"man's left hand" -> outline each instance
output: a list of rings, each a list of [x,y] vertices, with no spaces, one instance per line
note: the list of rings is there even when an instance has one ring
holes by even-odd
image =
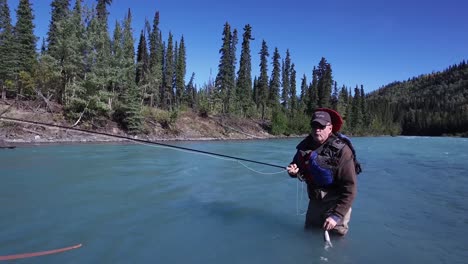
[[[332,217],[327,217],[325,221],[323,227],[324,230],[331,230],[335,227],[337,223]]]

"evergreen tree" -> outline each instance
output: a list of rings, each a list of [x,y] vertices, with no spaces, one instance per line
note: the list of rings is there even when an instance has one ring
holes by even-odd
[[[146,43],[146,39],[144,31],[142,29],[140,36],[140,38],[137,51],[137,60],[136,73],[136,77],[135,81],[138,86],[142,87],[146,84],[148,71],[149,71],[149,57],[147,48]],[[142,95],[146,95],[146,91],[142,90]]]
[[[331,108],[335,110],[337,110],[339,97],[337,85],[337,84],[336,80],[334,83],[332,95],[331,93]]]
[[[13,28],[11,22],[10,11],[6,0],[0,0],[0,57],[2,58],[0,61],[0,84],[1,94],[0,98],[6,99],[7,91],[7,86],[13,86],[13,83],[16,70],[17,64],[15,53],[16,49],[14,43]]]
[[[135,66],[135,60],[134,41],[132,32],[133,32],[131,25],[132,19],[130,8],[124,21],[123,40],[124,75],[124,84],[125,90],[124,90],[122,106],[117,112],[120,117],[120,123],[131,133],[137,133],[141,130],[143,119],[141,113],[140,94],[136,85],[135,80],[136,71]]]
[[[314,67],[312,73],[312,81],[310,85],[309,84],[308,95],[309,95],[307,109],[307,114],[311,116],[317,107],[319,107],[318,102],[318,83],[317,70],[315,66]]]
[[[290,82],[289,80],[290,86],[290,91],[289,95],[290,99],[290,110],[291,116],[295,117],[294,116],[295,112],[299,109],[298,108],[296,85],[296,75],[295,64],[293,63],[291,64],[290,73]]]
[[[97,0],[96,11],[98,20],[103,24],[107,26],[108,19],[108,15],[107,6],[112,4],[112,0]]]
[[[254,77],[253,86],[252,96],[254,103],[254,104],[259,105],[259,99],[258,90],[259,92],[258,85],[258,80],[256,76]]]
[[[123,48],[123,30],[121,24],[117,21],[116,21],[113,33],[112,46],[111,72],[112,80],[112,93],[111,106],[112,102],[124,93],[125,81],[125,72],[126,74],[125,65],[125,60]]]
[[[256,91],[257,89],[258,96],[257,105],[262,108],[261,109],[261,116],[263,120],[265,117],[265,113],[268,100],[268,79],[269,81],[268,74],[268,64],[267,57],[269,56],[267,44],[266,44],[265,40],[263,40],[261,50],[259,54],[260,54],[260,76],[258,80],[258,85]]]
[[[185,81],[184,81],[186,73],[186,54],[184,37],[182,35],[181,40],[179,46],[176,64],[175,74],[175,78],[176,100],[176,104],[178,108],[181,104],[181,100],[183,96],[185,87]]]
[[[317,102],[319,107],[331,107],[331,100],[332,82],[333,84],[332,77],[332,73],[330,64],[326,60],[323,56],[316,70],[317,80],[317,92],[318,100]]]
[[[268,105],[273,108],[276,107],[279,102],[280,79],[281,72],[280,65],[280,56],[279,52],[277,48],[276,47],[273,56],[273,61],[272,63],[273,67],[269,88],[269,100]]]
[[[36,53],[36,44],[37,38],[34,34],[34,30],[35,26],[33,22],[34,17],[32,7],[29,0],[20,0],[17,10],[17,21],[15,27],[15,43],[16,53],[18,60],[19,71],[24,71],[30,73],[32,72],[32,68],[36,61],[37,54]]]
[[[253,102],[252,97],[252,82],[251,73],[252,69],[251,64],[251,60],[250,41],[253,40],[252,35],[252,28],[248,23],[244,28],[243,38],[242,45],[238,75],[237,84],[237,97],[240,104],[241,112],[244,116],[247,112],[247,109],[251,106]]]
[[[290,101],[289,103],[290,97],[290,92],[291,86],[290,88],[291,70],[291,61],[290,57],[289,48],[286,52],[286,57],[283,62],[282,65],[282,90],[281,95],[282,105],[285,110],[289,108],[290,106]]]
[[[163,110],[164,109],[168,110],[173,108],[174,98],[173,84],[174,76],[174,63],[173,40],[173,36],[171,32],[169,32],[167,48],[165,59],[164,76],[164,80],[163,84],[164,88],[164,92],[162,95]]]
[[[237,29],[234,29],[232,34],[230,48],[230,71],[229,69],[230,77],[230,82],[228,83],[232,84],[232,85],[228,91],[228,95],[226,103],[228,107],[228,113],[232,113],[240,108],[237,96],[236,77],[235,75],[236,71],[236,62],[237,64],[236,54],[238,39],[238,34]]]
[[[132,16],[131,11],[129,8],[127,15],[124,21],[123,38],[123,49],[124,65],[126,73],[125,78],[126,85],[130,90],[130,87],[134,86],[135,82],[135,55],[134,44],[132,24]]]
[[[32,76],[33,68],[36,64],[37,55],[35,50],[37,38],[34,34],[34,27],[33,21],[34,17],[31,4],[30,4],[29,0],[20,0],[17,10],[17,20],[14,33],[15,38],[16,58],[17,56],[18,65],[16,74],[19,74],[19,83],[17,96],[22,96],[24,92],[33,93],[30,91],[25,91],[25,89],[31,88]]]
[[[160,99],[159,92],[161,90],[163,79],[163,46],[159,28],[159,12],[156,12],[153,21],[153,26],[151,31],[149,43],[150,43],[149,52],[150,50],[150,66],[149,87],[148,93],[150,97],[150,106],[154,106],[160,103]]]
[[[59,53],[58,40],[60,33],[58,27],[60,23],[64,23],[64,21],[68,18],[69,14],[69,10],[70,0],[53,0],[50,5],[51,5],[51,20],[49,26],[49,30],[47,34],[48,50],[50,55],[55,58],[59,58],[59,55],[55,53]]]
[[[301,79],[301,84],[300,103],[300,108],[304,111],[305,111],[308,104],[309,96],[309,91],[307,82],[307,78],[305,74],[303,74],[303,76]]]
[[[184,90],[184,92],[182,98],[183,103],[187,105],[188,107],[193,108],[195,107],[196,100],[195,95],[196,97],[196,88],[194,84],[195,73],[192,73],[191,77],[188,84],[187,85]]]
[[[222,103],[222,108],[224,113],[229,113],[230,107],[230,99],[229,97],[233,92],[235,88],[235,68],[234,64],[235,60],[235,45],[233,45],[238,40],[234,40],[230,25],[226,22],[224,26],[223,33],[223,43],[221,48],[219,52],[221,56],[220,61],[218,68],[218,73],[215,82],[216,87],[217,91],[217,95]]]
[[[348,104],[348,92],[345,86],[343,85],[340,91],[338,98],[338,102],[336,110],[340,113],[343,119],[346,120],[346,112]]]
[[[356,133],[362,128],[362,119],[360,107],[361,105],[361,100],[360,91],[357,85],[354,90],[354,96],[352,101],[351,112],[351,127],[353,132]]]
[[[55,59],[61,75],[61,79],[56,84],[51,86],[55,91],[55,98],[58,103],[68,103],[67,96],[74,95],[74,90],[79,88],[81,80],[84,76],[85,69],[83,64],[85,51],[84,50],[85,45],[84,40],[84,27],[82,19],[81,2],[77,0],[71,14],[68,8],[68,2],[57,2],[55,7],[53,7],[53,12],[57,14],[56,18],[51,21],[49,36],[52,42],[49,42],[49,47],[47,54]]]
[[[368,111],[367,107],[366,98],[364,90],[363,85],[361,85],[360,90],[360,106],[362,121],[364,125],[364,126],[368,126],[370,123],[370,114]]]

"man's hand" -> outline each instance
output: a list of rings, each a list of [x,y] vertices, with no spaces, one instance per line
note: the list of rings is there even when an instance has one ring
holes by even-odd
[[[328,219],[327,217],[324,223],[323,228],[323,229],[328,231],[333,229],[336,225],[337,223],[332,217],[328,217]]]
[[[292,163],[294,164],[291,164],[287,166],[287,170],[288,174],[292,176],[296,176],[299,171],[299,169],[296,164]]]

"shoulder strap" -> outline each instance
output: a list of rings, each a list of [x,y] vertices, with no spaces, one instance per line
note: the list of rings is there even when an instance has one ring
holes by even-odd
[[[350,148],[353,154],[355,166],[356,174],[358,174],[362,172],[362,168],[360,163],[357,159],[357,157],[355,149],[352,143],[351,142],[350,138],[345,135],[338,132],[334,134]]]

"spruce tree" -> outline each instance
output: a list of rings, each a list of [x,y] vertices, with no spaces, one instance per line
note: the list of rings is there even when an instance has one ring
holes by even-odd
[[[361,100],[360,91],[357,85],[354,90],[354,96],[352,100],[351,115],[351,127],[353,132],[356,133],[362,128],[362,119],[360,105],[361,107]]]
[[[269,97],[268,91],[269,87],[268,82],[269,82],[268,71],[268,56],[269,56],[267,44],[266,43],[264,39],[262,42],[261,51],[259,52],[260,56],[260,75],[258,81],[258,99],[257,104],[259,105],[257,106],[261,108],[261,115],[262,119],[265,119],[265,113],[268,101],[268,95]]]
[[[282,86],[281,97],[282,105],[285,110],[289,108],[290,106],[290,92],[291,66],[291,60],[289,50],[289,48],[286,52],[286,57],[283,62],[282,65]]]
[[[159,12],[156,12],[153,20],[153,24],[149,40],[150,71],[149,82],[149,88],[148,93],[150,97],[150,106],[154,106],[160,103],[160,91],[162,86],[163,80],[163,46],[159,28]]]
[[[124,86],[125,88],[123,98],[123,104],[121,110],[124,114],[124,117],[122,123],[127,130],[131,133],[137,133],[141,131],[143,119],[141,112],[141,106],[140,101],[141,97],[135,82],[135,60],[134,41],[132,32],[133,32],[131,25],[132,21],[132,16],[130,8],[124,21],[123,38],[123,45],[124,71]]]
[[[331,94],[333,81],[332,80],[332,73],[330,64],[326,60],[323,56],[316,70],[317,80],[317,92],[318,100],[317,102],[319,107],[331,107]]]
[[[135,64],[135,55],[134,44],[132,24],[132,16],[131,11],[132,10],[128,9],[128,12],[124,22],[123,39],[123,52],[126,66],[129,68],[128,73],[127,80],[129,83],[132,81],[134,82],[135,71],[129,69],[134,68]]]
[[[280,55],[277,47],[275,50],[273,56],[273,60],[272,64],[273,66],[271,78],[269,88],[269,98],[268,105],[273,108],[274,108],[279,104],[279,100],[280,80],[281,73],[280,62]]]
[[[309,96],[309,91],[307,82],[307,78],[305,74],[303,74],[303,76],[301,79],[301,83],[300,102],[300,108],[304,111],[305,111],[308,104]]]
[[[0,57],[2,58],[0,61],[0,86],[1,94],[0,98],[6,99],[7,86],[12,86],[15,78],[15,74],[18,70],[16,69],[17,63],[15,53],[16,49],[14,43],[13,28],[11,22],[10,11],[6,0],[0,0]]]
[[[137,51],[137,64],[136,68],[135,81],[138,86],[142,87],[146,84],[148,71],[149,69],[149,57],[147,48],[146,43],[146,39],[144,31],[142,30],[140,34],[140,38]],[[146,92],[147,91],[142,91],[143,96]]]
[[[177,102],[176,103],[178,108],[180,106],[182,98],[184,93],[185,85],[185,81],[184,81],[186,73],[186,54],[184,37],[182,35],[180,42],[178,50],[175,73],[175,85]]]
[[[60,23],[64,23],[64,21],[68,18],[69,14],[69,10],[70,0],[53,0],[50,5],[51,5],[51,18],[49,26],[49,30],[47,34],[48,51],[51,56],[58,59],[59,55],[55,54],[59,52],[58,42],[60,37],[60,33],[58,28]]]
[[[247,109],[253,104],[252,94],[251,61],[250,41],[253,40],[252,35],[252,28],[248,23],[244,28],[243,38],[241,52],[237,83],[237,98],[239,101],[242,115],[246,115]]]
[[[295,65],[296,64],[292,63],[290,69],[290,78],[289,85],[290,83],[289,95],[288,95],[290,99],[290,113],[293,118],[295,114],[295,113],[298,109],[297,95],[296,86],[296,74]]]
[[[32,68],[36,61],[37,54],[36,53],[36,44],[37,38],[34,34],[34,30],[35,26],[33,22],[34,17],[32,7],[29,0],[20,0],[17,10],[17,21],[15,27],[15,44],[16,52],[18,60],[19,71],[24,71],[28,73],[32,73]]]
[[[195,73],[192,73],[191,77],[189,81],[184,90],[182,98],[183,103],[187,105],[188,107],[193,108],[195,107],[195,103],[196,103],[195,99],[196,93],[196,88],[194,82],[195,77]]]
[[[346,111],[348,103],[348,93],[347,88],[343,85],[340,91],[338,98],[337,111],[341,114],[342,118],[346,120],[346,116],[347,112]]]
[[[330,103],[332,109],[337,110],[339,97],[337,83],[335,80],[334,84],[333,89],[331,96]]]
[[[217,95],[221,101],[222,105],[223,113],[229,113],[230,107],[230,96],[234,89],[235,74],[234,61],[236,59],[232,56],[235,54],[235,47],[233,47],[233,36],[230,25],[226,22],[224,26],[223,33],[223,41],[221,49],[219,50],[220,56],[221,54],[220,61],[218,67],[218,73],[215,82],[216,87],[217,91]]]
[[[17,21],[15,26],[14,35],[15,36],[14,41],[16,50],[15,54],[18,62],[15,74],[18,74],[19,78],[18,88],[17,96],[23,96],[25,92],[31,95],[35,94],[31,90],[33,67],[37,64],[36,44],[37,38],[34,34],[34,26],[33,21],[34,17],[32,7],[29,0],[20,0],[17,10]]]
[[[174,92],[173,88],[174,72],[174,59],[173,36],[171,32],[169,32],[167,48],[165,55],[164,74],[164,80],[163,84],[164,88],[164,92],[162,96],[163,109],[168,110],[173,109],[174,103]]]
[[[112,4],[112,0],[97,0],[96,11],[98,20],[103,24],[104,24],[107,26],[108,19],[108,15],[107,6]],[[76,0],[78,1],[80,0]]]
[[[315,66],[314,67],[312,73],[312,81],[309,86],[308,91],[308,96],[309,94],[307,109],[307,114],[311,116],[314,111],[318,106],[318,83],[317,70]]]

